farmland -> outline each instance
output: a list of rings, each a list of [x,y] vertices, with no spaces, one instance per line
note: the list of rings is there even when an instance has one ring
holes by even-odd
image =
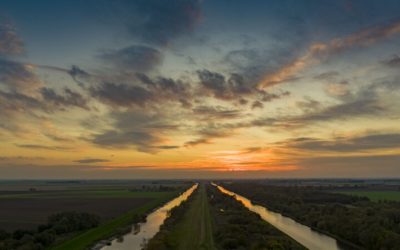
[[[48,216],[54,213],[65,211],[73,211],[94,213],[100,216],[104,222],[105,221],[127,212],[133,209],[140,207],[153,200],[160,199],[169,192],[149,191],[141,191],[134,188],[139,184],[131,183],[123,185],[117,182],[115,185],[95,186],[91,185],[67,184],[62,182],[58,184],[53,182],[49,185],[35,182],[31,183],[24,182],[20,185],[14,184],[16,183],[0,186],[0,200],[2,205],[0,207],[0,229],[11,231],[18,229],[33,229],[37,226],[46,222]]]
[[[174,197],[188,185],[181,183],[174,183],[128,182],[112,182],[108,181],[102,186],[102,182],[77,183],[53,182],[36,182],[14,182],[0,183],[0,230],[10,233],[23,230],[27,234],[34,235],[39,225],[42,229],[48,223],[48,219],[51,215],[71,212],[78,213],[75,215],[80,217],[79,213],[84,213],[96,216],[100,219],[100,224],[92,229],[58,237],[53,244],[54,249],[84,249],[99,240],[115,235],[121,230],[141,220],[147,212],[159,206]]]
[[[56,198],[50,198],[14,199],[1,199],[0,214],[0,228],[7,229],[7,231],[13,231],[19,229],[34,229],[39,225],[45,223],[48,217],[52,214],[62,211],[73,211],[93,213],[93,212],[98,215],[104,220],[110,219],[135,208],[142,206],[154,198],[99,198],[83,199],[78,197],[76,198],[68,198],[64,199]]]
[[[143,221],[145,215],[175,197],[194,182],[150,182],[139,182],[76,183],[41,183],[17,185],[13,183],[0,187],[0,227],[14,234],[0,234],[3,239],[0,243],[11,247],[3,249],[18,249],[22,246],[29,249],[75,250],[83,250],[98,243],[101,247],[108,244],[110,237],[121,243],[110,246],[129,248],[129,240],[118,237],[130,232],[133,224]],[[394,250],[399,241],[398,213],[399,205],[395,200],[399,187],[392,182],[380,184],[353,182],[347,180],[345,184],[331,181],[296,181],[258,181],[253,181],[223,181],[215,182],[230,190],[249,198],[253,202],[278,213],[277,217],[283,224],[283,217],[292,219],[310,229],[297,228],[302,236],[308,237],[308,242],[314,236],[304,233],[311,229],[333,239],[333,247],[336,243],[345,249],[374,249],[381,245]],[[156,235],[147,238],[147,250],[160,249],[271,249],[298,249],[311,248],[298,235],[290,233],[289,226],[284,228],[265,216],[274,216],[267,212],[263,213],[238,201],[237,197],[224,194],[207,181],[201,181],[198,187],[191,196],[179,206],[172,209],[168,218],[161,223],[161,229],[155,231]],[[392,200],[388,202],[375,202],[381,199]],[[63,227],[65,218],[69,227]],[[53,221],[47,218],[53,215]],[[295,222],[287,222],[291,225]]]

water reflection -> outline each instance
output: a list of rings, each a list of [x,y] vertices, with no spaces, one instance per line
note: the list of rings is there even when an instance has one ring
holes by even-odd
[[[239,201],[243,203],[248,209],[260,215],[262,219],[263,219],[283,232],[288,235],[307,248],[311,250],[339,250],[341,249],[335,239],[312,230],[312,229],[278,213],[267,210],[266,208],[261,206],[252,204],[250,200],[213,183],[221,192],[235,197]]]
[[[177,206],[182,202],[186,200],[193,192],[197,188],[198,184],[197,183],[178,197],[169,202],[162,207],[156,210],[147,216],[146,222],[138,224],[138,226],[134,227],[131,233],[123,236],[123,240],[116,239],[112,241],[110,246],[105,246],[100,249],[103,250],[137,250],[142,249],[144,243],[153,237],[159,230],[164,221],[168,216],[168,212],[173,208]]]

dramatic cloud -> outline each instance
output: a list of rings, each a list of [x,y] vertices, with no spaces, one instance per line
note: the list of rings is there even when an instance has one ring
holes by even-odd
[[[16,92],[5,92],[0,90],[0,101],[1,99],[0,106],[2,111],[9,111],[13,112],[27,111],[33,109],[42,109],[47,111],[46,107],[42,102],[35,98]]]
[[[347,164],[359,170],[369,170],[369,177],[375,174],[372,164],[380,165],[378,160],[367,161],[366,155],[389,164],[393,175],[400,173],[395,168],[396,157],[390,156],[399,152],[400,83],[398,42],[400,38],[399,3],[394,0],[384,4],[377,4],[370,0],[352,4],[352,9],[344,9],[342,4],[296,3],[290,8],[284,3],[226,1],[180,0],[90,0],[72,4],[67,1],[59,1],[54,4],[32,5],[28,15],[11,0],[0,1],[1,8],[18,26],[0,17],[0,144],[7,149],[1,157],[0,176],[51,176],[121,177],[134,173],[144,177],[207,176],[229,176],[258,177],[267,170],[269,176],[285,172],[285,177],[302,173],[322,176],[325,172],[334,175],[336,168],[345,170]],[[33,154],[47,159],[29,159]],[[297,84],[277,84],[291,81]]]
[[[36,67],[41,69],[48,70],[65,73],[71,76],[74,81],[81,87],[85,87],[86,85],[85,81],[86,82],[91,82],[92,78],[94,78],[94,76],[75,65],[72,65],[70,69],[63,68],[55,66],[47,65],[41,65],[29,63],[30,64],[24,64],[32,68]]]
[[[143,74],[137,74],[138,82],[139,84],[135,85],[121,84],[106,82],[103,83],[98,86],[90,88],[91,95],[111,105],[123,107],[136,106],[143,107],[152,104],[157,104],[165,102],[177,102],[186,107],[190,107],[191,90],[189,85],[178,80],[174,80],[169,78],[160,77],[155,79],[151,79],[147,76]]]
[[[156,49],[146,46],[138,45],[134,45],[118,50],[108,50],[103,52],[99,57],[104,60],[104,61],[113,65],[119,70],[130,72],[145,72],[149,71],[153,69],[157,66],[162,63],[163,59],[163,55]]]
[[[91,95],[103,101],[112,105],[119,106],[130,106],[134,105],[143,106],[154,98],[153,94],[148,90],[142,87],[138,86],[132,86],[124,84],[107,83],[103,83],[97,88],[93,87],[90,89]]]
[[[289,92],[284,92],[280,94],[271,94],[266,92],[262,90],[258,90],[255,85],[247,81],[242,75],[236,74],[231,74],[227,80],[224,75],[216,72],[212,72],[206,69],[197,71],[201,86],[213,96],[218,99],[239,101],[244,97],[251,97],[260,99],[260,101],[267,102],[289,95]]]
[[[138,131],[140,132],[132,131],[105,131],[104,133],[96,135],[92,141],[95,144],[108,147],[112,147],[121,148],[131,146],[136,146],[137,150],[143,152],[153,152],[153,148],[151,145],[160,143],[162,139],[146,131]]]
[[[301,115],[295,116],[274,117],[262,119],[257,119],[244,126],[271,126],[285,128],[289,128],[304,127],[316,122],[324,122],[336,120],[343,120],[352,119],[365,116],[369,116],[378,115],[382,113],[385,109],[378,104],[375,100],[361,99],[336,105],[328,107],[315,111]],[[239,124],[239,126],[243,126],[243,124]]]
[[[365,115],[373,115],[381,113],[384,109],[376,100],[372,99],[358,99],[356,100],[337,105],[328,107],[323,109],[318,112],[306,114],[297,118],[289,119],[293,122],[300,123],[306,122],[321,121],[325,121],[339,119],[345,119],[357,117]]]
[[[60,95],[56,93],[53,89],[47,88],[42,88],[41,91],[42,96],[45,102],[49,105],[53,105],[62,109],[65,107],[75,106],[84,109],[89,109],[87,102],[88,102],[80,93],[72,91],[71,89],[67,88],[64,89],[64,94],[66,95]]]
[[[144,114],[144,113],[132,111],[126,112],[114,112],[110,115],[113,120],[113,129],[107,130],[101,133],[93,135],[89,140],[94,144],[106,147],[117,148],[135,147],[139,152],[154,153],[161,149],[173,149],[170,147],[165,148],[164,142],[165,133],[177,128],[176,125],[170,123],[163,118],[161,114],[157,115]]]
[[[336,38],[324,43],[314,43],[311,45],[303,56],[296,58],[291,62],[275,72],[265,75],[259,84],[259,88],[263,88],[284,82],[291,78],[297,73],[306,67],[318,62],[322,59],[331,55],[356,46],[368,46],[381,40],[397,34],[400,32],[400,22],[396,21],[384,26],[379,26],[365,29],[359,32],[351,34],[343,38]]]
[[[16,112],[23,112],[38,111],[47,113],[51,113],[57,111],[63,111],[68,107],[79,107],[84,109],[88,109],[87,100],[82,96],[78,93],[71,90],[67,88],[64,91],[66,95],[60,95],[56,93],[53,89],[47,88],[41,88],[40,91],[42,98],[36,97],[32,97],[21,93],[15,92],[5,92],[0,90],[0,106],[1,110],[5,111]]]
[[[82,87],[85,86],[85,83],[82,81],[90,78],[90,74],[81,69],[77,66],[73,65],[70,70],[67,71],[68,74],[73,78],[76,83]],[[82,80],[80,79],[84,79]]]
[[[5,85],[12,91],[17,91],[22,93],[31,94],[35,90],[41,86],[42,86],[42,82],[41,82],[33,71],[33,67],[32,66],[8,60],[2,59],[0,57],[0,83]]]
[[[305,102],[299,102],[298,106],[305,111],[302,115],[276,117],[272,117],[261,119],[257,119],[248,124],[240,124],[237,126],[273,126],[285,128],[293,128],[306,126],[316,122],[324,122],[338,120],[347,120],[362,117],[371,117],[384,116],[388,112],[390,108],[383,104],[380,98],[382,92],[387,94],[391,91],[398,89],[398,85],[391,82],[379,82],[363,87],[354,93],[346,92],[339,96],[340,104],[325,106],[321,103],[313,100],[308,100]]]
[[[42,120],[60,111],[68,111],[72,107],[78,107],[87,110],[89,110],[86,99],[79,94],[69,89],[65,89],[63,95],[57,94],[52,88],[40,88],[37,92],[33,92],[28,95],[13,91],[8,92],[0,90],[0,117],[7,117],[7,119],[3,119],[0,123],[0,128],[15,134],[22,131],[27,131],[34,127],[35,124],[29,124],[34,120],[28,120],[31,119],[37,120],[38,119]],[[52,135],[49,131],[43,133],[48,137],[54,140],[62,140],[66,141],[67,139],[56,135]]]

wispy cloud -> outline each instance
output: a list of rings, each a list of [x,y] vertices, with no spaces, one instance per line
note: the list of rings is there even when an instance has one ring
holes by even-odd
[[[61,146],[51,146],[47,145],[33,144],[16,144],[17,147],[29,149],[36,150],[52,150],[59,151],[70,150],[73,148]]]
[[[357,136],[349,137],[338,137],[331,140],[324,139],[310,138],[299,138],[291,139],[287,141],[283,142],[286,147],[314,151],[327,151],[347,153],[351,153],[374,150],[373,151],[385,149],[400,149],[400,134],[396,133],[387,133],[385,134],[369,134]]]
[[[342,38],[336,38],[324,43],[315,43],[311,44],[304,54],[276,71],[265,75],[258,85],[260,89],[277,84],[289,80],[306,67],[319,62],[325,58],[342,51],[357,46],[369,46],[379,41],[400,33],[400,22],[396,21],[386,25],[373,27],[365,29]]]
[[[73,161],[74,162],[83,164],[87,164],[98,163],[110,162],[111,161],[107,159],[103,159],[89,158],[84,158],[86,159],[81,159]]]

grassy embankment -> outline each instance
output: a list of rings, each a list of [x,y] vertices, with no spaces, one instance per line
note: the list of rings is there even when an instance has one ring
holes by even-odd
[[[269,249],[279,249],[303,250],[307,249],[297,242],[265,221],[257,214],[246,208],[242,203],[237,201],[234,197],[224,194],[215,187],[209,186],[207,191],[209,197],[211,213],[214,223],[214,239],[216,243],[216,247],[221,250],[242,249],[262,250]]]
[[[216,249],[214,245],[212,226],[212,219],[210,213],[205,187],[204,185],[199,185],[198,190],[184,203],[182,203],[181,207],[175,209],[170,217],[161,230],[148,244],[148,249],[163,249],[167,246],[169,249],[184,250],[190,249],[193,250],[212,250]]]
[[[100,240],[109,238],[116,234],[119,229],[131,225],[134,219],[142,216],[178,195],[178,191],[172,192],[149,192],[149,198],[155,198],[146,204],[120,216],[112,220],[105,222],[101,224],[97,227],[82,233],[58,245],[51,248],[51,250],[82,250],[86,249]],[[146,196],[145,193],[147,192],[136,193],[137,196]],[[135,196],[133,192],[133,194],[128,194]]]

